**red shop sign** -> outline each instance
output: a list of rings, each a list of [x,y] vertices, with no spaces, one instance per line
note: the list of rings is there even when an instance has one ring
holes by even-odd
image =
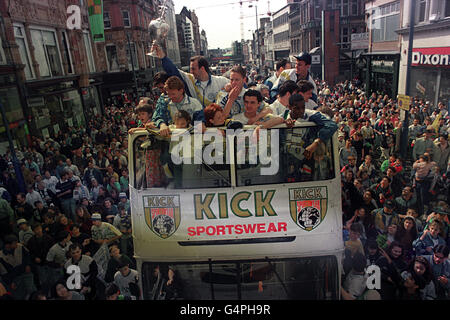
[[[450,67],[450,47],[435,47],[433,48],[413,48],[412,66],[427,66],[446,67]]]

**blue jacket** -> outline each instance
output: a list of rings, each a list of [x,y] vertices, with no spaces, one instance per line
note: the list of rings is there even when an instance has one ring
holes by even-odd
[[[171,112],[176,111],[171,109],[169,105],[173,105],[170,100],[166,95],[161,95],[157,102],[155,112],[153,113],[152,120],[159,129],[162,123],[169,125],[175,121],[172,117]],[[185,95],[185,97],[180,104],[174,104],[174,108],[181,109],[186,105],[195,105],[195,111],[191,113],[191,110],[187,110],[190,114],[192,118],[192,123],[196,121],[200,121],[204,122],[204,114],[203,109],[200,103],[194,98]]]
[[[333,135],[337,131],[338,127],[335,121],[331,119],[324,114],[320,112],[313,110],[305,109],[305,111],[303,119],[297,119],[297,121],[301,120],[306,121],[310,121],[316,123],[318,127],[317,137],[321,139],[321,140],[325,142],[329,140]],[[288,115],[283,115],[283,119],[287,119]],[[286,114],[290,114],[290,110],[286,110]],[[313,131],[315,130],[310,130]]]
[[[427,251],[426,250],[427,247],[434,247],[435,245],[430,234],[427,234],[424,239],[425,240],[420,240],[420,239],[423,234],[422,232],[417,239],[413,241],[413,246],[416,252],[416,255],[430,255],[434,254]],[[446,244],[443,238],[439,236],[438,237],[438,244]]]

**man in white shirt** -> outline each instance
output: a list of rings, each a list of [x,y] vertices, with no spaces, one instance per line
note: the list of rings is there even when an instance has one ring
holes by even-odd
[[[154,44],[151,48],[156,50],[158,56],[162,61],[162,66],[169,76],[177,76],[182,80],[186,87],[186,94],[191,97],[196,98],[204,108],[214,102],[219,91],[222,90],[229,81],[226,77],[212,75],[210,71],[208,61],[202,56],[195,56],[190,58],[190,68],[191,74],[178,69],[169,58],[168,58],[160,47]]]
[[[294,93],[299,89],[297,85],[294,81],[289,80],[283,83],[283,84],[280,88],[277,99],[270,105],[271,111],[272,109],[272,114],[276,116],[283,116],[288,107],[289,101],[290,96]]]
[[[258,90],[248,89],[244,95],[244,103],[245,111],[234,116],[233,115],[233,120],[240,122],[244,125],[248,124],[249,120],[255,118],[257,115],[257,110],[259,106],[262,101],[262,96]],[[271,114],[266,115],[262,115],[260,119],[256,119],[263,122],[274,116]]]
[[[297,82],[300,80],[306,80],[310,82],[314,87],[312,92],[313,94],[311,98],[315,101],[317,101],[317,87],[309,71],[312,61],[312,56],[305,52],[303,52],[295,56],[296,60],[296,67],[293,69],[287,69],[283,71],[275,82],[271,90],[271,97],[275,97],[284,81],[291,80]]]
[[[50,174],[50,171],[46,170],[48,171],[45,171],[43,182],[45,183],[45,187],[55,194],[56,194],[56,185],[59,181],[57,177]]]
[[[139,274],[136,270],[129,268],[128,264],[123,261],[121,261],[119,265],[119,271],[116,272],[114,276],[114,282],[120,290],[121,294],[128,297],[135,298],[136,300],[140,299],[141,295],[141,291],[138,284],[139,282]]]
[[[313,94],[314,87],[309,81],[303,80],[301,80],[297,82],[298,88],[299,88],[298,93],[302,95],[305,101],[305,108],[310,110],[314,110],[317,109],[318,105],[316,102],[311,99]]]

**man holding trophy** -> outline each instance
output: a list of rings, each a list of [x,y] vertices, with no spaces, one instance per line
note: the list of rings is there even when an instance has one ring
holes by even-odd
[[[150,55],[162,59],[162,64],[165,71],[170,76],[179,76],[183,81],[186,88],[186,94],[199,100],[203,107],[204,108],[210,104],[215,102],[218,92],[224,88],[229,81],[226,77],[211,75],[208,62],[203,56],[195,56],[190,59],[190,68],[191,74],[178,69],[168,57],[167,57],[162,48],[162,44],[167,36],[168,35],[169,27],[167,23],[165,23],[163,19],[166,7],[163,4],[161,17],[150,22],[149,28],[155,39],[153,43]]]

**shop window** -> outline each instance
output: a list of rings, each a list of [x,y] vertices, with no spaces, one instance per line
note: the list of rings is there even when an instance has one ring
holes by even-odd
[[[10,123],[24,119],[20,99],[19,93],[16,87],[11,88],[4,88],[0,89],[0,102],[3,104],[7,118]],[[3,122],[0,122],[0,125],[3,125]]]
[[[417,9],[418,7],[417,14],[417,21],[418,23],[425,22],[427,17],[426,18],[427,12],[427,0],[418,0],[418,2]]]
[[[108,70],[111,71],[119,71],[119,64],[118,60],[117,49],[115,45],[108,45],[105,47],[108,64]]]
[[[129,13],[128,11],[122,11],[122,15],[123,19],[124,27],[131,27],[131,22],[130,18]]]
[[[74,72],[72,63],[72,59],[70,53],[70,47],[67,34],[64,30],[62,33],[63,50],[63,54],[66,59],[68,67],[67,66],[67,71],[69,74],[73,74]]]
[[[111,22],[110,15],[108,11],[104,11],[103,15],[104,17],[104,29],[110,29],[111,27]]]
[[[129,43],[129,46],[128,44],[124,47],[126,47],[126,53],[128,65],[128,69],[131,70],[132,70],[132,66],[131,62],[133,59],[133,64],[135,69],[139,68],[137,58],[137,52],[134,43]],[[131,49],[131,55],[130,52],[130,47]]]
[[[48,77],[59,76],[63,75],[61,60],[55,32],[53,31],[31,29],[30,31],[34,48],[35,58],[39,65],[39,69],[41,77]]]
[[[31,60],[27,42],[25,31],[24,27],[22,25],[14,24],[14,32],[16,43],[18,46],[22,64],[26,65],[25,66],[24,71],[26,79],[32,79],[34,78],[34,74],[31,65]]]
[[[94,55],[93,51],[90,38],[89,31],[85,31],[87,30],[83,31],[83,38],[86,51],[87,59],[89,70],[90,73],[96,72],[95,71]]]
[[[443,104],[448,106],[449,105],[450,97],[450,70],[442,68],[441,71],[441,79],[439,91],[438,102],[442,102]]]
[[[3,47],[2,43],[2,39],[0,36],[0,65],[5,64],[7,63],[6,58]]]
[[[445,3],[445,7],[443,13],[444,11],[444,17],[450,17],[450,0],[446,0]]]
[[[354,15],[358,15],[358,0],[351,0],[351,14]]]

